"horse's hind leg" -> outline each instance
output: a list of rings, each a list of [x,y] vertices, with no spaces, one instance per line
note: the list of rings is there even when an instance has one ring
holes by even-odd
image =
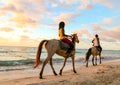
[[[57,74],[54,69],[52,62],[52,58],[50,58],[50,65],[53,71],[54,75],[58,75]]]
[[[61,69],[59,73],[61,75],[62,75],[62,71],[65,66],[67,58],[65,58],[64,61],[63,67]]]
[[[42,79],[43,77],[42,76],[45,65],[47,64],[50,58],[48,57],[47,57],[43,64],[42,68],[40,72],[40,77],[38,78]]]

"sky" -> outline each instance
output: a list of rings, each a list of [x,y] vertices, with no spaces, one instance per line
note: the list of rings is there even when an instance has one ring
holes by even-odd
[[[95,34],[98,34],[100,39],[101,45],[103,49],[112,50],[120,50],[120,4],[119,6],[120,0],[0,0],[0,46],[22,46],[33,47],[37,47],[41,40],[48,39],[59,39],[58,32],[58,26],[59,22],[64,21],[65,23],[65,33],[69,35],[74,34],[72,33],[77,33],[80,43],[76,45],[77,48],[82,49],[87,49],[91,47],[92,45],[91,41],[94,37]]]

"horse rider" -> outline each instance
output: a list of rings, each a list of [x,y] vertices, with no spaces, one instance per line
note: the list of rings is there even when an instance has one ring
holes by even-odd
[[[102,50],[102,46],[101,48],[99,39],[98,34],[96,34],[94,39],[92,40],[93,46],[97,48],[97,50],[101,52]]]
[[[74,46],[71,40],[68,39],[68,37],[72,37],[70,35],[66,35],[65,33],[64,26],[65,28],[65,23],[64,22],[60,22],[59,25],[59,34],[60,40],[68,44],[70,47],[67,51],[66,53],[70,53],[74,48]]]

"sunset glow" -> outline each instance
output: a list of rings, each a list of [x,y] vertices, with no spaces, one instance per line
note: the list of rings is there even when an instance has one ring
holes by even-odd
[[[68,34],[77,33],[79,37],[80,42],[81,43],[77,44],[77,48],[84,49],[82,48],[87,48],[91,47],[92,43],[91,42],[95,34],[98,34],[100,38],[103,49],[118,50],[120,50],[120,4],[119,6],[120,0],[1,0],[0,3],[0,46],[38,46],[39,42],[44,39],[51,39],[56,38],[54,39],[59,39],[58,32],[58,23],[63,20],[66,24],[65,29],[66,34]]]

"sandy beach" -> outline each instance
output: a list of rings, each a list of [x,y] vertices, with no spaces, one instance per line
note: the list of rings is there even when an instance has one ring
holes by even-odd
[[[76,69],[77,73],[76,74],[71,70],[67,71],[63,71],[63,75],[62,76],[58,75],[59,76],[54,76],[53,74],[49,75],[45,75],[43,74],[44,79],[39,79],[39,75],[38,75],[39,73],[34,75],[33,77],[33,75],[28,73],[24,71],[15,71],[9,72],[6,74],[1,74],[1,77],[4,77],[5,75],[9,76],[9,79],[7,80],[0,80],[0,85],[119,85],[120,83],[120,61],[118,60],[116,61],[105,62],[96,66],[92,66],[91,63],[87,69],[85,66],[85,65],[77,67]],[[21,75],[23,77],[19,77],[17,76],[19,75],[14,75],[17,74]]]

